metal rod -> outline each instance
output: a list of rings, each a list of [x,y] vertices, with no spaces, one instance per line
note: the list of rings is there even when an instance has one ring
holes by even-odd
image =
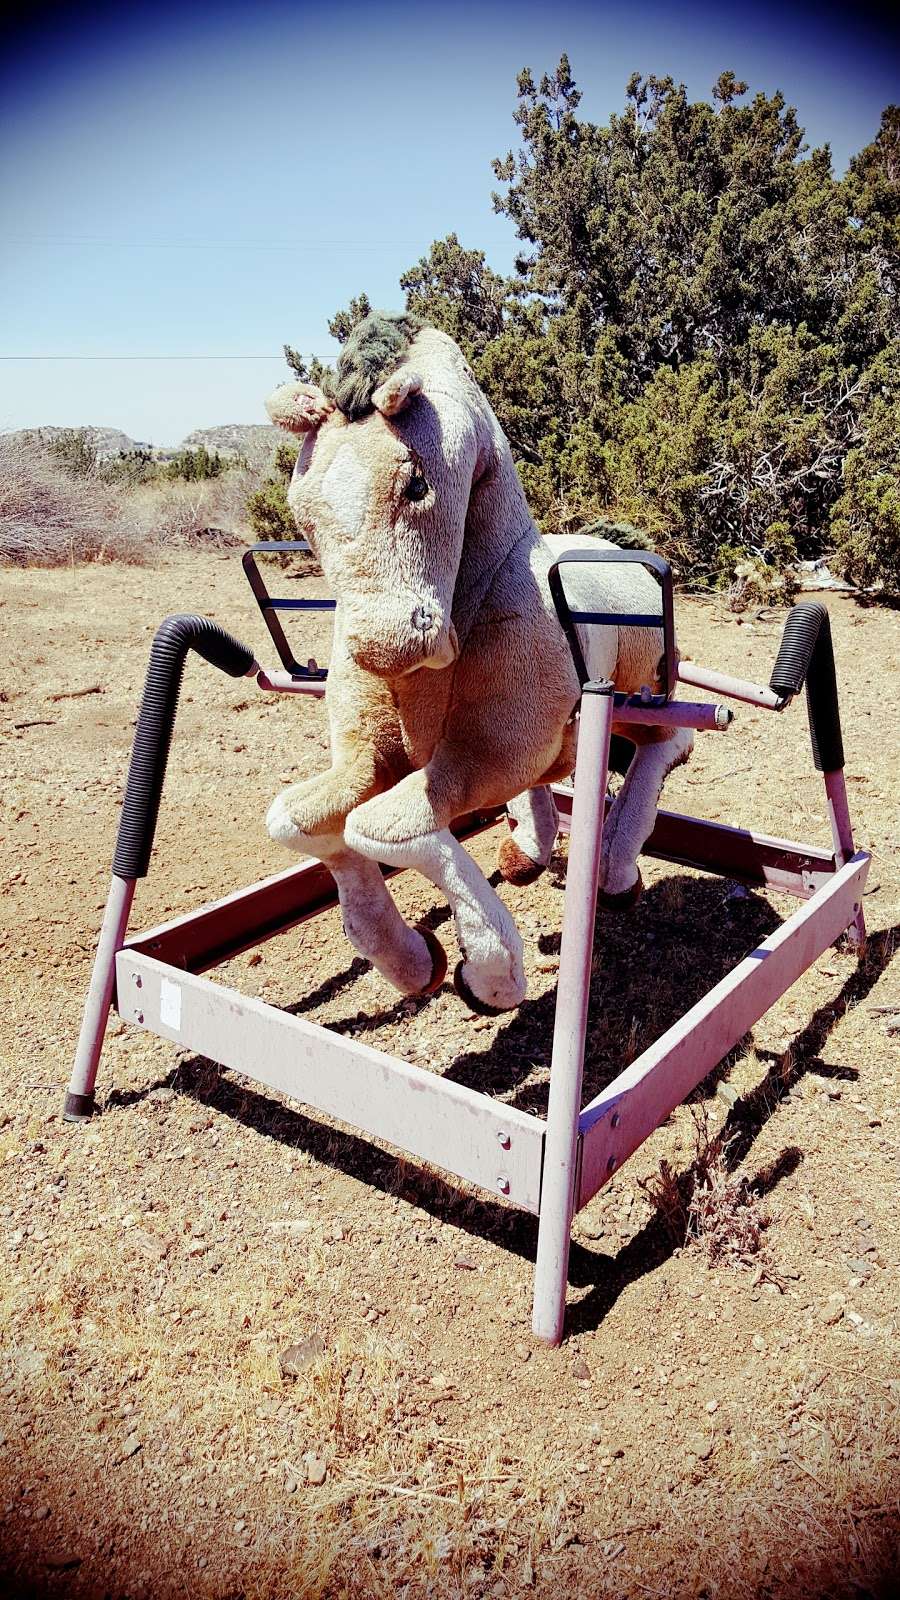
[[[587,684],[582,700],[553,1042],[535,1277],[532,1327],[536,1336],[552,1344],[559,1344],[563,1330],[571,1227],[575,1198],[584,1052],[610,743],[613,717],[613,685]]]
[[[826,803],[832,835],[836,868],[841,868],[853,856],[855,849],[844,770],[841,768],[823,773],[826,796]],[[864,948],[866,935],[864,916],[861,901],[859,908],[847,933],[851,941],[861,954]]]
[[[682,659],[678,664],[677,675],[679,681],[739,700],[743,702],[778,711],[782,710],[787,702],[773,690]]]
[[[113,875],[103,918],[70,1081],[64,1104],[64,1120],[73,1122],[82,1121],[92,1116],[95,1080],[113,995],[116,955],[123,945],[135,889],[135,880]]]
[[[325,681],[321,679],[296,679],[289,672],[260,670],[257,674],[257,684],[262,690],[311,695],[315,697],[323,697],[325,693]]]
[[[628,723],[653,726],[689,727],[702,731],[726,731],[732,723],[734,714],[728,707],[707,703],[696,703],[675,701],[661,706],[627,705],[616,705],[614,719],[615,726]]]

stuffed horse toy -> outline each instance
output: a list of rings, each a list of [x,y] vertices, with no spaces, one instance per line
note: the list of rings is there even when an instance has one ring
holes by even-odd
[[[585,536],[544,538],[529,513],[507,440],[462,354],[450,337],[409,317],[373,313],[358,325],[340,353],[333,396],[306,382],[282,386],[266,402],[272,421],[303,438],[287,499],[301,535],[310,541],[337,603],[326,695],[333,761],[328,772],[283,790],[268,810],[270,837],[325,862],[336,880],[346,934],[353,946],[405,995],[432,993],[447,974],[444,950],[431,932],[403,922],[377,864],[416,869],[438,887],[450,904],[463,957],[454,979],[460,995],[477,1010],[504,1011],[526,996],[522,941],[510,913],[449,828],[454,818],[470,810],[505,803],[517,827],[500,845],[499,872],[511,883],[530,882],[550,860],[559,821],[548,785],[574,770],[580,685],[548,588],[548,570],[561,551],[585,546]],[[692,749],[691,731],[630,726],[626,737],[639,747],[605,825],[601,874],[603,904],[627,907],[641,891],[637,855],[652,829],[664,778]],[[658,686],[662,630],[593,625],[578,629],[589,672],[627,693]],[[645,612],[660,603],[657,582],[642,566],[572,566],[566,592],[583,609]]]

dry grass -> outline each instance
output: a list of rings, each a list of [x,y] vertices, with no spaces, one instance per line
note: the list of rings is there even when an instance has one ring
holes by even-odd
[[[93,478],[72,479],[38,444],[19,439],[0,439],[0,560],[8,564],[54,566],[93,560],[142,561],[150,543],[145,523],[132,513],[126,494]]]
[[[254,469],[236,468],[215,479],[197,483],[164,482],[128,488],[107,482],[97,475],[71,476],[38,441],[0,437],[0,563],[24,566],[73,565],[90,561],[142,563],[159,547],[178,546],[199,541],[225,543],[248,534],[246,501],[261,476]]]
[[[732,1172],[728,1158],[737,1138],[711,1132],[709,1114],[702,1103],[689,1106],[693,1133],[693,1160],[685,1170],[677,1173],[668,1159],[663,1158],[656,1173],[637,1181],[658,1213],[673,1244],[694,1243],[712,1265],[721,1265],[740,1269],[749,1267],[762,1250],[767,1219],[760,1208],[758,1196],[744,1174]]]

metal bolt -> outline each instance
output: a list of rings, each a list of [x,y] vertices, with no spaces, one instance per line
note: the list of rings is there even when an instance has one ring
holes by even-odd
[[[621,1116],[618,1112],[614,1112],[611,1117],[611,1128],[616,1129],[620,1126],[621,1120]]]
[[[610,1174],[614,1171],[617,1165],[617,1159],[615,1155],[611,1155],[608,1159],[607,1164],[607,1170]]]
[[[503,1149],[507,1150],[510,1148],[511,1142],[510,1136],[505,1130],[500,1130],[497,1135],[499,1143]]]
[[[500,1193],[507,1195],[510,1191],[510,1182],[507,1176],[502,1175],[497,1178],[497,1186]]]
[[[139,1011],[135,1013],[136,1017],[136,1021],[140,1024],[143,1024],[144,1020],[144,1016],[143,1012]]]
[[[142,988],[142,978],[140,974],[134,973],[133,972],[132,976],[134,983],[137,988]]]

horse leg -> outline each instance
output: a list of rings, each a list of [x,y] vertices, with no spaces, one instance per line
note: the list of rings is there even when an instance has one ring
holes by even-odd
[[[336,882],[345,934],[352,946],[401,993],[409,995],[433,993],[443,982],[447,969],[446,955],[438,939],[426,928],[410,928],[398,912],[377,862],[362,856],[348,847],[341,835],[329,836],[318,835],[316,842],[316,854],[328,868]]]
[[[600,903],[618,910],[634,904],[641,893],[642,881],[636,858],[654,827],[662,785],[669,772],[689,759],[694,740],[693,730],[685,729],[628,725],[627,736],[638,747],[621,788],[608,814],[604,828],[602,846]]]
[[[330,771],[284,790],[271,804],[265,821],[271,838],[291,849],[322,860],[328,867],[336,881],[346,935],[353,946],[403,994],[430,993],[440,985],[446,973],[446,956],[438,940],[427,930],[411,930],[399,914],[377,864],[348,848],[343,837],[346,815],[355,806],[386,788],[396,774],[396,755],[392,751],[391,729],[384,730],[380,748],[370,741],[354,738],[337,714],[332,716],[333,762]]]
[[[544,785],[523,792],[507,803],[507,812],[516,824],[515,831],[507,834],[501,839],[498,849],[497,864],[503,879],[515,885],[526,885],[536,880],[549,862],[558,832],[558,811],[550,789]]]
[[[526,991],[521,937],[511,916],[478,867],[448,829],[453,817],[486,801],[474,785],[469,786],[461,769],[437,754],[425,769],[410,774],[393,788],[357,807],[346,820],[345,841],[362,855],[399,867],[414,867],[439,888],[450,904],[463,957],[457,982],[466,999],[477,1008],[498,1012],[520,1005]]]

